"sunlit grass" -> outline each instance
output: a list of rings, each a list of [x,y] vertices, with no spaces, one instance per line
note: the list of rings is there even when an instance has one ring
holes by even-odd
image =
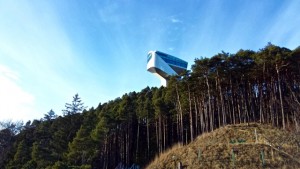
[[[146,167],[150,169],[161,168],[172,168],[176,167],[180,161],[184,167],[189,168],[263,168],[261,167],[270,168],[300,168],[300,147],[299,149],[300,136],[294,133],[292,133],[275,128],[268,125],[263,125],[255,123],[251,123],[249,124],[229,125],[218,129],[210,133],[205,133],[198,137],[192,142],[185,146],[176,145],[155,158],[152,163]],[[255,129],[257,134],[255,136]]]

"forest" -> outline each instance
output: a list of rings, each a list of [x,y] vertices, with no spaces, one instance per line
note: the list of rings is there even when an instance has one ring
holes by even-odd
[[[119,165],[130,167],[134,164],[143,167],[153,160],[156,156],[175,144],[187,144],[203,133],[207,133],[227,124],[234,124],[256,122],[270,125],[300,134],[300,47],[292,50],[269,43],[263,48],[257,51],[247,50],[240,50],[234,54],[223,52],[217,54],[209,58],[196,58],[190,70],[179,76],[170,77],[167,87],[147,87],[140,91],[127,93],[120,97],[105,103],[99,103],[98,107],[86,110],[82,101],[77,93],[73,98],[72,103],[66,103],[62,116],[58,116],[51,110],[40,120],[29,121],[24,124],[20,122],[0,122],[0,168],[13,169],[47,168],[62,169],[71,168],[92,169],[106,169],[115,168]]]

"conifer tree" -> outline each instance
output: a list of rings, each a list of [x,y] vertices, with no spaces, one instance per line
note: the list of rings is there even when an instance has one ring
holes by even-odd
[[[49,120],[53,120],[53,119],[57,118],[57,116],[53,110],[52,109],[48,112],[46,113],[48,114],[44,114],[44,120],[49,121]]]
[[[84,119],[82,124],[79,130],[77,131],[76,136],[68,146],[69,148],[67,155],[66,155],[68,163],[71,165],[74,165],[79,166],[91,164],[92,160],[92,158],[95,154],[97,146],[97,144],[90,136],[91,133],[97,123],[97,120],[94,109],[91,109],[91,110],[84,112]]]
[[[65,110],[64,108],[63,113],[66,117],[66,115],[70,115],[82,112],[85,108],[84,105],[83,107],[84,103],[82,103],[82,101],[78,94],[76,94],[73,97],[73,99],[72,103],[66,103],[65,106]]]

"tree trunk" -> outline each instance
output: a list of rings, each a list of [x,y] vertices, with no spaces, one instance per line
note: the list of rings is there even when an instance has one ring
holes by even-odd
[[[196,101],[196,99],[193,93],[194,106],[195,110],[195,127],[196,131],[195,129],[195,134],[198,135],[199,134],[198,123],[198,111]]]
[[[214,127],[213,120],[213,115],[211,103],[211,98],[212,100],[210,92],[210,87],[207,75],[205,76],[207,88],[208,94],[208,105],[209,109],[208,111],[210,115],[210,131],[213,131]]]
[[[156,119],[155,125],[156,123],[155,127],[156,131],[156,142],[157,148],[159,151],[159,140],[158,127],[158,123]]]
[[[218,121],[218,125],[220,128],[221,124],[221,114],[220,116],[221,112],[220,114],[221,109],[220,111],[220,105],[221,103],[219,101],[220,97],[219,99],[216,95],[217,100],[216,98],[216,103],[217,101],[216,105],[217,111]],[[216,88],[215,90],[218,91],[218,82],[217,78],[215,78]]]
[[[263,95],[262,84],[259,84],[259,111],[260,119],[260,123],[264,123],[264,119],[263,110],[264,104]]]
[[[166,119],[163,119],[163,148],[161,149],[165,150],[166,148]]]
[[[183,115],[182,108],[179,95],[178,88],[177,84],[176,83],[176,88],[177,100],[179,108],[180,120],[180,129],[181,141],[182,145],[184,143],[183,128]]]
[[[193,132],[194,134],[193,129],[193,122],[192,107],[192,103],[190,89],[188,84],[188,90],[189,104],[189,114],[190,118],[189,116],[190,126],[190,133],[191,141],[193,141],[193,134],[194,136]]]
[[[140,128],[140,124],[139,126],[140,122],[140,117],[138,120],[137,136],[137,140],[135,141],[137,141],[136,146],[136,156],[135,154],[136,158],[136,161],[138,161],[138,157],[139,143],[139,138]]]
[[[284,112],[283,101],[282,96],[281,81],[280,76],[280,72],[279,68],[280,69],[278,64],[276,64],[277,79],[278,83],[278,87],[280,100],[280,104],[282,117],[282,126],[284,130],[285,128],[285,117]]]
[[[150,142],[149,129],[149,118],[147,118],[147,156],[149,159],[150,155]]]
[[[234,92],[232,82],[231,76],[230,78],[230,88],[231,94],[230,98],[231,102],[231,109],[233,110],[231,110],[233,122],[233,124],[236,124],[236,117],[235,115],[236,111],[235,113],[236,108],[235,110],[235,106],[234,102],[235,104],[234,99]]]
[[[223,121],[223,125],[226,125],[227,124],[226,117],[225,106],[223,97],[222,88],[219,77],[218,79],[219,92],[221,103],[221,108]]]

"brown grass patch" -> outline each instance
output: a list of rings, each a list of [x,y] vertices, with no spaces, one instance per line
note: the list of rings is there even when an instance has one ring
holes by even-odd
[[[185,168],[241,168],[300,168],[300,138],[299,134],[292,133],[275,128],[268,125],[263,125],[255,123],[251,123],[249,124],[229,125],[218,129],[210,133],[205,133],[196,138],[194,141],[189,144],[184,146],[176,145],[155,158],[146,168],[151,169],[160,169],[175,168],[178,162],[181,162]],[[257,141],[255,134],[255,129],[257,134]]]

